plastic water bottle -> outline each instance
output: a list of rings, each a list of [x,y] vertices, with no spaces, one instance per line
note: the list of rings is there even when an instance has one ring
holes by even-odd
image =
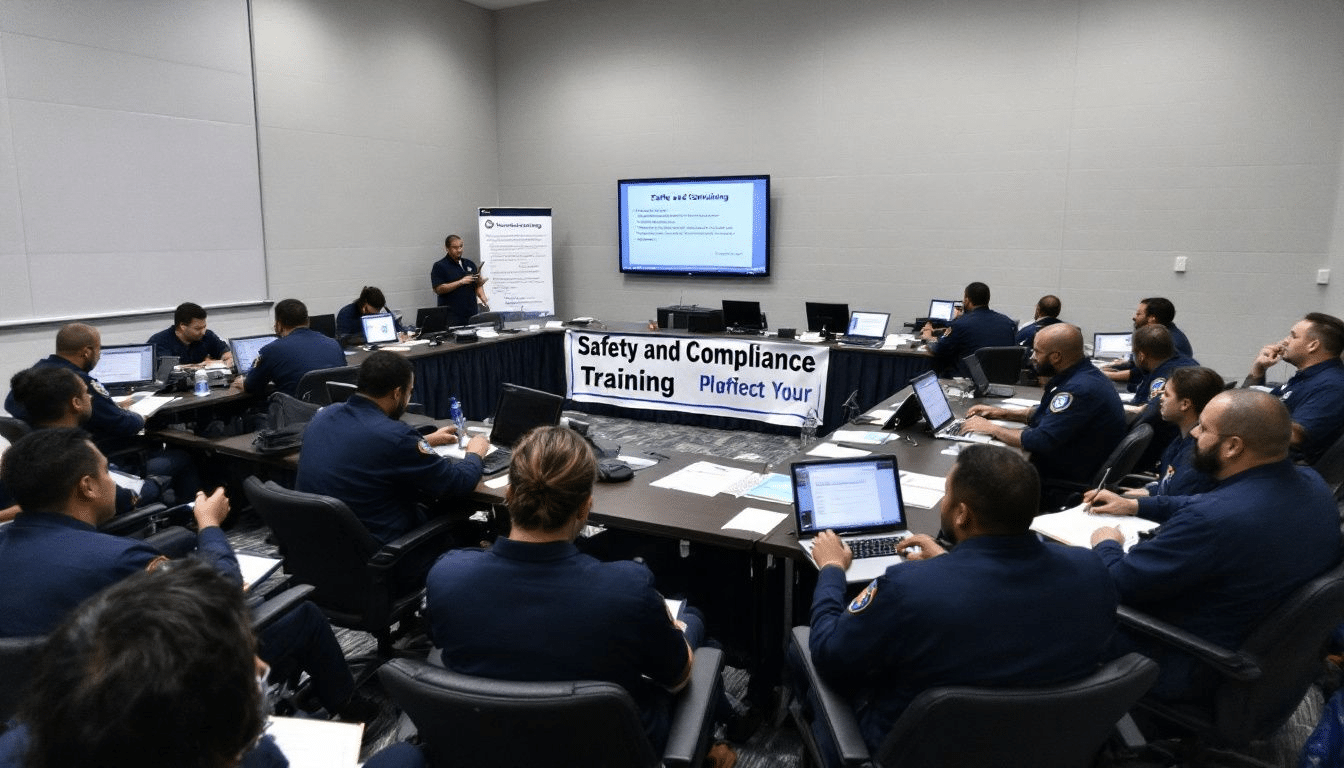
[[[461,403],[456,397],[450,397],[450,417],[456,426],[459,439],[459,444],[465,445],[466,439],[466,421]]]
[[[805,449],[816,439],[816,430],[818,422],[817,415],[815,410],[810,410],[802,423],[800,431],[800,448]]]
[[[209,395],[209,389],[208,376],[205,370],[201,369],[197,369],[194,374],[194,392],[195,396],[202,397]]]

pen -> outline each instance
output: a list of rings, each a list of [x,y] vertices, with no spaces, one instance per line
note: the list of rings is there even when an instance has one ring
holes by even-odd
[[[1108,466],[1103,475],[1102,479],[1094,493],[1095,498],[1095,493],[1099,493],[1104,487],[1111,471],[1111,467]],[[1090,512],[1091,508],[1091,502],[1088,502],[1084,507],[1084,512]]]

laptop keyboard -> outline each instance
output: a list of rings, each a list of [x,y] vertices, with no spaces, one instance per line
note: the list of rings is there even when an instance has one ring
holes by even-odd
[[[889,537],[868,538],[848,541],[853,557],[858,559],[896,555],[896,544],[906,538],[906,536],[887,536]]]
[[[847,346],[854,346],[870,348],[877,348],[882,346],[885,340],[883,339],[873,339],[866,337],[851,337],[844,336],[837,338],[837,343]]]
[[[486,475],[493,474],[508,468],[511,462],[511,450],[502,446],[497,446],[495,450],[488,454],[483,460],[484,469],[482,473]]]

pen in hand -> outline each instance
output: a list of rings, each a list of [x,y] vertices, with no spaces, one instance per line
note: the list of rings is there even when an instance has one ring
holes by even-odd
[[[1101,480],[1096,490],[1094,491],[1093,498],[1104,489],[1107,480],[1111,471],[1111,467],[1108,466],[1105,471]],[[1091,503],[1090,501],[1084,505],[1084,512],[1090,513],[1091,509]]]

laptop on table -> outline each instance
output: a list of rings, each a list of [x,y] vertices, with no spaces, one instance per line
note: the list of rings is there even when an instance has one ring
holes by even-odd
[[[239,375],[247,375],[252,368],[262,349],[277,338],[272,334],[232,338],[228,341],[232,352],[235,366]]]
[[[764,329],[763,316],[760,310],[760,303],[755,301],[722,300],[722,313],[724,326],[731,333],[758,333]]]
[[[926,420],[935,438],[965,442],[988,443],[993,439],[989,436],[982,434],[960,434],[965,419],[956,418],[938,379],[933,371],[927,371],[913,378],[911,382],[914,393]]]
[[[1092,359],[1099,361],[1110,361],[1128,359],[1131,354],[1132,331],[1116,332],[1094,333],[1093,350]]]
[[[791,465],[795,520],[799,544],[811,557],[815,536],[825,530],[834,530],[850,547],[855,557],[845,575],[849,583],[865,583],[884,573],[887,568],[905,560],[894,552],[896,543],[910,536],[900,489],[897,461],[894,454],[853,458],[799,462]]]
[[[990,382],[978,358],[974,353],[963,358],[963,363],[968,371],[974,387],[974,393],[976,397],[1011,397],[1015,395],[1015,389],[1006,385],[994,384]]]
[[[378,313],[369,315],[362,315],[361,320],[365,342],[370,345],[398,342],[399,338],[394,318],[390,313]]]
[[[889,321],[889,313],[860,311],[856,310],[851,315],[846,335],[837,339],[838,343],[848,346],[855,346],[871,348],[879,348],[885,343],[887,326]]]
[[[98,365],[88,374],[106,387],[110,394],[119,395],[127,394],[139,388],[155,385],[155,348],[153,344],[104,345]]]
[[[485,457],[483,474],[493,474],[508,468],[511,461],[511,448],[525,433],[536,427],[558,425],[565,399],[561,396],[513,384],[505,383],[502,388],[495,412],[489,440],[495,449]]]

